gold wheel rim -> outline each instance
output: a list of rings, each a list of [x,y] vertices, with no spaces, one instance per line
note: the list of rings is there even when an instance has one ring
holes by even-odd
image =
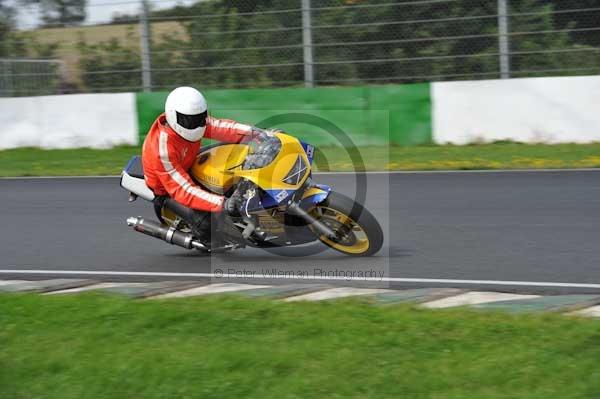
[[[315,217],[329,227],[334,229],[343,227],[347,230],[347,234],[351,234],[350,239],[346,240],[335,241],[324,235],[319,236],[320,240],[329,246],[341,252],[353,254],[360,254],[366,252],[369,247],[369,240],[365,230],[361,226],[348,216],[341,212],[335,209],[323,206],[318,206],[310,213]]]
[[[161,215],[164,221],[168,226],[177,228],[184,232],[191,232],[191,229],[174,213],[163,206],[161,210]]]

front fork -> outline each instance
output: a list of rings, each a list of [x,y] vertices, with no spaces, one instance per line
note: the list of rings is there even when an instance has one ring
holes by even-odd
[[[323,223],[311,215],[306,210],[302,208],[300,204],[294,202],[289,205],[287,209],[288,213],[301,218],[309,225],[313,227],[320,235],[324,235],[329,238],[336,238],[336,233]]]
[[[316,184],[309,187],[301,193],[300,198],[293,198],[287,209],[289,213],[302,219],[309,225],[313,227],[320,235],[324,235],[329,238],[335,238],[336,234],[333,230],[310,214],[307,210],[312,208],[318,205],[327,199],[331,190],[330,186]]]

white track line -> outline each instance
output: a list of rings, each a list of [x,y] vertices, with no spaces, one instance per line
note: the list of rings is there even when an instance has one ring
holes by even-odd
[[[591,307],[576,311],[571,313],[571,314],[583,316],[594,317],[600,317],[600,306],[594,306],[592,307]]]
[[[65,294],[76,293],[101,289],[117,287],[122,285],[125,286],[136,286],[143,285],[143,283],[100,283],[86,286],[67,289],[55,291],[51,291],[44,294],[46,295]]]
[[[212,284],[204,286],[191,288],[192,289],[183,290],[156,296],[150,299],[175,298],[186,297],[222,293],[242,291],[270,287],[266,285],[252,285],[246,284],[224,283],[222,284]]]
[[[353,288],[351,287],[341,287],[339,288],[334,288],[291,297],[285,299],[286,302],[303,301],[317,301],[347,297],[351,296],[370,295],[392,291],[393,290],[379,289]]]
[[[1,281],[0,282],[0,286],[6,285],[15,284],[26,282],[26,280],[3,280]]]
[[[558,169],[498,169],[494,170],[490,169],[474,170],[408,170],[386,171],[369,171],[363,173],[369,174],[451,174],[494,173],[526,173],[549,172],[600,172],[600,168],[588,168],[566,169]],[[92,175],[90,176],[16,176],[0,177],[0,180],[25,180],[48,179],[92,179],[119,178],[121,175]],[[314,172],[315,175],[342,175],[362,173],[354,171],[344,171],[340,172]]]
[[[469,305],[489,303],[501,301],[538,298],[538,295],[525,295],[505,293],[489,292],[481,292],[473,291],[429,302],[422,304],[423,307],[430,308],[444,308]]]
[[[600,284],[596,283],[539,282],[531,281],[487,280],[445,279],[421,278],[405,278],[383,277],[362,278],[338,276],[317,276],[293,275],[273,277],[260,275],[244,276],[233,274],[162,272],[109,271],[69,270],[36,270],[0,269],[0,274],[8,274],[23,275],[34,274],[43,275],[83,275],[120,276],[163,277],[187,277],[225,279],[250,279],[273,280],[327,281],[341,281],[380,282],[419,283],[431,283],[477,285],[524,286],[545,287],[584,288],[600,289]]]

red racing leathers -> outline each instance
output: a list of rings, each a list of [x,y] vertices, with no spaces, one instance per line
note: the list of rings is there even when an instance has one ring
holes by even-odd
[[[213,212],[221,212],[223,205],[224,197],[210,193],[197,186],[187,172],[192,166],[201,146],[201,141],[195,142],[186,141],[167,125],[165,114],[161,114],[153,124],[143,144],[142,159],[146,183],[153,190],[156,195],[168,195],[183,205],[197,210]],[[206,121],[206,129],[203,137],[225,142],[236,143],[241,141],[244,136],[250,134],[252,130],[251,126],[238,123],[234,121],[217,119],[209,116]]]

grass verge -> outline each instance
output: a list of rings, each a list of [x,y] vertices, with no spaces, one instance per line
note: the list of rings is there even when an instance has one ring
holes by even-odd
[[[61,176],[118,175],[132,156],[141,153],[141,147],[124,146],[106,150],[87,149],[45,150],[34,148],[23,148],[0,151],[0,176],[8,177],[13,176]]]
[[[512,398],[596,398],[600,389],[600,322],[555,315],[518,315],[476,312],[461,309],[434,311],[401,306],[379,307],[357,299],[324,303],[282,303],[217,296],[164,301],[133,301],[115,296],[88,294],[75,296],[0,295],[0,397],[5,398],[233,398],[435,398],[439,399]]]
[[[377,147],[370,147],[360,148],[360,152],[363,159],[366,170],[476,170],[499,169],[553,169],[600,168],[600,144],[592,144],[580,145],[574,144],[552,145],[507,143],[486,144],[462,146],[440,145],[407,147],[393,146],[387,148]],[[317,166],[321,166],[321,170],[334,170],[338,171],[355,170],[360,163],[350,161],[348,155],[343,151],[325,147],[316,159]]]
[[[379,170],[455,170],[545,168],[600,168],[600,144],[578,145],[574,144],[556,145],[534,145],[511,143],[496,143],[496,144],[461,146],[373,147],[361,147],[360,152],[364,163],[353,161],[345,150],[335,147],[323,147],[318,149],[315,160],[316,170],[327,171]],[[130,157],[141,152],[141,147],[118,147],[110,150],[77,149],[65,150],[45,150],[26,148],[0,151],[0,176],[35,176],[118,175]]]

